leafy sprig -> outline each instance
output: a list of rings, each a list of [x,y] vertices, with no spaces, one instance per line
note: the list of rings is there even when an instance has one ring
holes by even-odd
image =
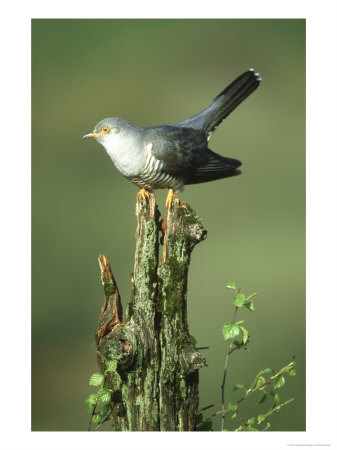
[[[221,388],[221,399],[222,409],[215,414],[221,414],[221,430],[226,431],[224,428],[225,417],[230,412],[232,420],[238,416],[239,404],[253,393],[262,392],[262,396],[257,403],[262,404],[267,398],[268,392],[273,397],[274,403],[265,413],[246,420],[241,417],[241,425],[234,431],[258,431],[260,427],[263,432],[271,426],[268,421],[262,430],[262,424],[273,412],[279,412],[282,407],[290,403],[295,399],[290,399],[282,403],[276,390],[284,386],[286,381],[285,374],[292,376],[296,375],[295,364],[295,360],[293,356],[291,362],[276,373],[272,369],[268,368],[262,370],[258,373],[249,387],[243,384],[235,384],[233,391],[244,390],[244,394],[237,402],[229,402],[225,410],[225,387],[229,358],[233,351],[241,349],[247,350],[249,341],[249,331],[243,326],[244,320],[236,321],[237,312],[243,307],[247,308],[251,312],[255,312],[254,298],[259,294],[255,292],[247,296],[239,291],[234,282],[230,282],[226,284],[226,288],[234,291],[234,297],[233,301],[234,309],[234,313],[233,320],[224,324],[222,330],[223,337],[227,344],[224,372]],[[268,379],[264,375],[273,373]]]
[[[292,376],[296,376],[295,364],[295,360],[292,356],[292,361],[276,373],[272,369],[268,368],[260,370],[249,387],[243,384],[236,384],[233,389],[233,391],[244,390],[244,394],[238,401],[228,403],[227,408],[216,413],[219,414],[226,415],[233,411],[234,412],[231,417],[233,419],[238,415],[239,405],[242,401],[246,399],[251,395],[255,393],[262,392],[262,395],[258,401],[257,405],[264,403],[267,399],[268,393],[273,399],[273,404],[265,413],[248,419],[241,419],[241,425],[234,431],[265,431],[270,427],[270,423],[264,424],[264,429],[258,428],[266,419],[267,417],[276,412],[279,413],[282,407],[292,402],[294,398],[288,399],[287,401],[281,402],[279,394],[275,391],[281,388],[286,384],[285,374]],[[267,380],[264,375],[270,373],[274,373]]]
[[[111,411],[110,406],[111,397],[113,390],[111,386],[109,386],[106,380],[106,376],[108,373],[115,372],[117,373],[117,361],[113,360],[106,362],[106,368],[103,374],[99,372],[95,373],[90,376],[89,385],[99,387],[98,391],[90,395],[85,401],[85,405],[88,411],[91,415],[88,430],[90,431],[92,422],[96,425],[95,431],[106,421],[109,419]],[[98,405],[100,407],[98,410]]]

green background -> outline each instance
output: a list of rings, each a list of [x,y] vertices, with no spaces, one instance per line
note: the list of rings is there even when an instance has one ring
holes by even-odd
[[[103,251],[109,259],[125,305],[130,292],[129,275],[133,268],[136,187],[119,174],[102,147],[95,142],[81,139],[103,117],[118,116],[140,126],[178,122],[200,111],[237,76],[252,66],[262,75],[262,84],[218,129],[210,142],[210,148],[218,153],[243,161],[242,176],[188,187],[181,196],[195,208],[208,232],[208,239],[194,250],[190,271],[188,298],[188,315],[191,334],[196,337],[199,346],[211,346],[203,352],[209,366],[200,370],[200,408],[216,403],[205,415],[220,410],[220,387],[224,364],[224,343],[220,328],[233,316],[232,292],[225,289],[225,282],[234,281],[247,294],[258,291],[255,313],[240,310],[238,320],[243,319],[251,335],[250,352],[235,352],[230,359],[227,381],[227,401],[238,399],[240,394],[231,392],[235,383],[250,383],[259,369],[284,367],[293,352],[298,360],[297,377],[289,378],[279,393],[283,401],[293,396],[296,400],[271,419],[272,430],[305,430],[305,20],[209,20],[32,20],[32,27],[32,275],[32,430],[86,430],[89,417],[83,401],[94,389],[88,385],[89,376],[97,370],[93,337],[103,298],[96,256]],[[242,415],[249,417],[268,409],[263,405],[256,409],[256,399],[242,403]],[[163,212],[166,192],[157,190],[157,199]]]

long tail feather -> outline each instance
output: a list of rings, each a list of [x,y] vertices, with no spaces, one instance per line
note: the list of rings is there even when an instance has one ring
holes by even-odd
[[[258,74],[252,69],[242,74],[221,92],[206,109],[202,111],[198,114],[178,124],[180,126],[203,130],[209,138],[219,124],[247,97],[259,86],[261,79]]]

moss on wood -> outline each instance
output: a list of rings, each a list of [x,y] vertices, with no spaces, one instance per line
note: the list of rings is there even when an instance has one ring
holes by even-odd
[[[206,232],[197,216],[191,207],[175,198],[171,208],[160,225],[159,214],[154,196],[147,199],[138,198],[136,208],[137,223],[135,263],[131,281],[131,296],[128,302],[124,323],[118,289],[107,260],[102,254],[99,258],[104,295],[104,303],[96,332],[97,358],[103,373],[108,360],[118,360],[117,371],[106,374],[106,381],[113,389],[111,405],[111,420],[114,430],[127,431],[190,431],[195,429],[198,404],[198,369],[205,365],[205,359],[193,346],[189,333],[187,319],[187,279],[191,253],[195,245],[206,237]],[[164,231],[162,259],[159,263],[159,232]]]

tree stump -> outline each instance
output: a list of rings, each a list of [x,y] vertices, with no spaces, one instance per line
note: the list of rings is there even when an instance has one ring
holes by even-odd
[[[107,372],[105,376],[106,383],[112,387],[111,410],[109,417],[115,431],[195,431],[198,405],[198,370],[206,364],[205,359],[194,346],[189,333],[187,319],[187,279],[191,253],[195,245],[206,238],[207,233],[193,209],[187,204],[174,197],[171,209],[166,211],[165,219],[160,222],[154,194],[147,198],[138,197],[136,207],[137,224],[134,272],[131,276],[132,293],[127,305],[124,320],[119,292],[108,261],[104,255],[99,256],[102,283],[104,288],[104,302],[96,332],[97,354],[98,363],[103,374],[109,361],[118,361],[116,372]],[[160,240],[162,232],[162,256],[159,262]]]

